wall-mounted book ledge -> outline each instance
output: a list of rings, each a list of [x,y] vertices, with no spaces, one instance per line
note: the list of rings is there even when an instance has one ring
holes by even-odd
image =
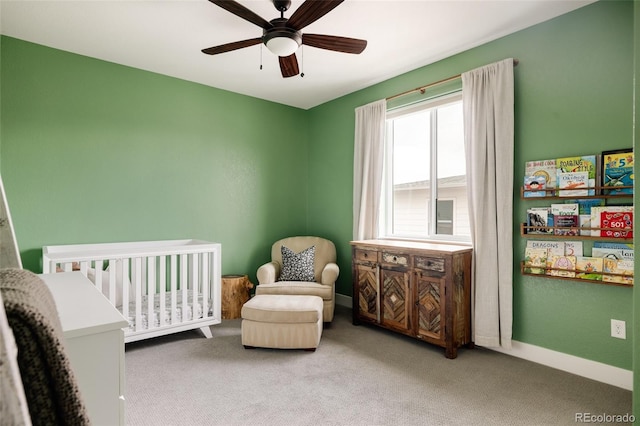
[[[558,279],[617,286],[628,287],[633,287],[633,275],[604,272],[598,272],[594,273],[577,269],[570,270],[533,265],[526,265],[526,261],[521,261],[521,274],[524,275],[542,278]],[[599,279],[595,279],[592,277],[599,277]]]
[[[613,187],[609,186],[597,186],[581,190],[584,191],[586,190],[594,193],[591,195],[578,195],[577,190],[552,188],[530,190],[526,190],[524,187],[520,187],[520,198],[529,200],[534,199],[568,199],[577,198],[581,199],[604,198],[633,198],[633,186],[617,186]]]
[[[522,222],[520,228],[522,237],[527,238],[546,239],[544,238],[555,239],[583,240],[606,241],[633,241],[633,235],[632,237],[633,228],[610,228],[564,227],[550,227],[528,226]],[[615,233],[619,233],[620,237],[615,237],[580,235],[581,233],[586,232],[592,233],[592,231],[600,232],[601,231],[610,231]]]

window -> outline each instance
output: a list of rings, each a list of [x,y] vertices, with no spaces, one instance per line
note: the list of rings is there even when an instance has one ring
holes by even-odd
[[[385,158],[380,221],[380,236],[417,239],[435,239],[470,241],[463,131],[462,93],[457,93],[422,102],[388,112],[385,146]]]

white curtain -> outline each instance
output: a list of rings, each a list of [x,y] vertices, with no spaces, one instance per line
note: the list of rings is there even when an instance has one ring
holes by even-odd
[[[358,240],[375,238],[377,234],[384,153],[384,145],[386,106],[386,101],[384,99],[356,108],[355,115],[354,166],[353,209],[353,234],[354,240]]]
[[[512,335],[513,250],[512,246],[513,198],[514,102],[513,59],[507,59],[462,74],[464,127],[470,220],[474,250],[472,275],[474,279],[473,328],[474,343],[481,346],[510,348]]]

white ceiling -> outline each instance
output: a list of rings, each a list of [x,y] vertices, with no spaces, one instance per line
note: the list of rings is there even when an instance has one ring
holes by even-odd
[[[297,54],[304,77],[282,78],[276,57],[260,45],[213,56],[200,53],[203,48],[261,36],[262,29],[205,0],[107,0],[0,0],[0,30],[2,34],[51,47],[305,109],[309,108],[563,14],[593,2],[593,0],[513,0],[491,1],[479,0],[457,1],[416,0],[408,1],[378,0],[347,0],[322,18],[306,27],[303,32],[344,36],[369,40],[363,54],[353,55],[306,47]],[[242,0],[242,4],[265,19],[270,20],[279,16],[270,0]],[[287,18],[303,1],[293,0]]]

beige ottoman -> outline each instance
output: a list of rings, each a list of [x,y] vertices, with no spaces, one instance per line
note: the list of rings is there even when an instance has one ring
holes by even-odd
[[[286,349],[302,349],[315,351],[319,343],[323,328],[323,299],[317,296],[289,295],[256,295],[242,306],[241,312],[242,320],[241,327],[242,343],[246,349],[256,347]]]

